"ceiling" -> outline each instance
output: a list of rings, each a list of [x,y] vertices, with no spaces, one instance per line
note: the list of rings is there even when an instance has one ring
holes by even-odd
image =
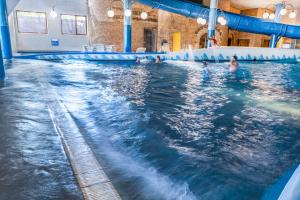
[[[282,0],[231,0],[232,3],[235,7],[240,8],[259,8],[257,7],[263,8],[267,7],[273,4],[277,4],[283,2]],[[289,4],[291,4],[296,8],[300,8],[300,0],[287,0],[285,1]]]

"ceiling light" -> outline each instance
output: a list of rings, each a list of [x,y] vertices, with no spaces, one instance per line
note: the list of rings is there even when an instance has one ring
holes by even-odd
[[[207,20],[206,19],[202,19],[200,23],[201,25],[205,25],[207,22]]]
[[[223,19],[221,23],[222,26],[223,24],[223,26],[227,24],[227,20],[225,19]]]
[[[273,20],[274,18],[275,20],[275,15],[276,14],[272,13],[269,15],[269,19]]]
[[[200,24],[201,24],[202,20],[202,18],[200,17],[197,18],[197,23]]]
[[[221,17],[218,17],[217,21],[219,21],[217,22],[221,24],[224,19],[224,17],[220,16]]]
[[[264,20],[265,19],[269,18],[270,14],[269,13],[265,11],[263,15]]]
[[[128,9],[125,10],[125,15],[126,17],[130,17],[132,13],[132,11]]]
[[[289,18],[293,19],[296,18],[296,14],[297,15],[295,11],[293,11],[289,14]]]
[[[108,10],[107,14],[109,18],[110,16],[110,18],[114,17],[115,14],[113,10]]]
[[[55,11],[53,7],[51,11],[50,10],[50,15],[52,18],[56,18],[57,17],[57,13]]]
[[[145,20],[149,17],[148,16],[147,12],[142,12],[141,14],[141,18],[144,20]]]
[[[287,14],[287,10],[288,9],[284,8],[280,10],[280,13],[282,16]]]

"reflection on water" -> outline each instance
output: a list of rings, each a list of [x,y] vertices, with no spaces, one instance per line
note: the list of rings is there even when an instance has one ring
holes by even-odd
[[[38,75],[34,73],[30,76],[34,84],[38,82],[49,82],[58,93],[90,145],[112,179],[114,184],[124,199],[230,199],[260,199],[268,188],[278,180],[283,173],[299,162],[300,154],[300,122],[299,110],[300,100],[299,85],[300,80],[299,65],[294,64],[258,63],[242,63],[242,77],[227,79],[227,65],[222,63],[209,64],[210,79],[203,81],[202,64],[191,62],[172,62],[159,65],[134,65],[123,63],[105,63],[65,62],[57,63],[39,62]],[[32,61],[32,66],[27,66],[26,70],[34,72],[36,64]]]

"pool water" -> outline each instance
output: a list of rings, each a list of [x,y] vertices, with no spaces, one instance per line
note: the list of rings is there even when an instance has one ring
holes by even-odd
[[[262,199],[268,190],[282,178],[285,173],[300,164],[300,64],[267,63],[241,63],[241,68],[237,76],[227,74],[228,63],[209,63],[209,74],[203,74],[202,64],[191,62],[169,62],[161,64],[136,65],[132,63],[108,62],[104,63],[71,61],[55,62],[20,60],[14,62],[8,72],[8,76],[15,77],[16,82],[31,81],[36,87],[45,82],[53,87],[75,121],[99,161],[103,164],[108,175],[123,199],[163,200],[168,199],[180,199],[185,200],[200,199],[219,200],[223,199],[240,200]]]

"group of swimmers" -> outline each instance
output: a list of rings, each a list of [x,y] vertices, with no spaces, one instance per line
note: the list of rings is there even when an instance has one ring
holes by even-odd
[[[136,62],[137,64],[141,64],[141,62],[145,60],[147,62],[149,62],[149,60],[147,56],[145,58],[141,59],[140,57],[136,57]],[[156,65],[157,64],[161,63],[161,58],[158,54],[155,60]]]
[[[237,56],[232,56],[230,60],[230,62],[228,72],[230,72],[226,75],[236,75],[239,73],[237,73],[239,68],[239,64],[238,61]],[[211,73],[208,67],[208,63],[209,62],[205,61],[203,63],[202,73],[203,75],[203,79],[206,80],[210,79],[211,77]]]
[[[238,59],[235,55],[231,57],[229,67],[229,72],[232,73],[238,72],[237,71],[239,67]],[[203,64],[203,69],[206,74],[209,74],[210,73],[208,69],[208,62],[205,61]],[[155,61],[155,63],[159,64],[160,62],[161,64],[161,58],[158,54]],[[142,61],[140,57],[137,57],[136,59],[136,63],[138,64],[142,63],[140,62]],[[145,59],[148,63],[149,61],[148,57],[144,57],[146,58],[142,58]]]
[[[231,73],[235,73],[238,69],[239,68],[239,64],[238,61],[237,56],[232,56],[230,60],[229,68],[229,72]],[[206,60],[203,64],[203,68],[204,72],[209,73],[210,73],[208,69],[208,63]]]

